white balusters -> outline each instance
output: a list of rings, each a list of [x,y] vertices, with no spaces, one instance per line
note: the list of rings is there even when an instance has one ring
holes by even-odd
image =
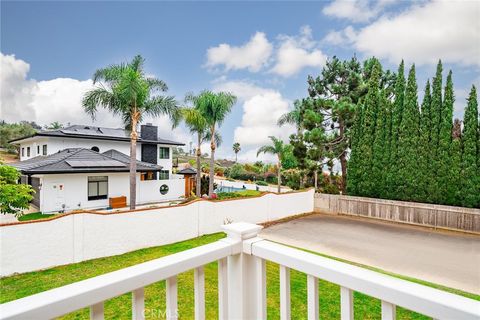
[[[315,276],[307,275],[307,293],[308,315],[308,320],[318,320],[319,316],[319,305],[318,288],[318,280]]]
[[[350,289],[345,287],[341,287],[340,291],[340,295],[341,313],[341,320],[353,320],[354,318],[353,303],[353,291]]]
[[[144,315],[145,305],[145,301],[144,288],[140,288],[138,289],[133,291],[132,294],[132,319],[135,320],[141,320],[145,319],[145,313]]]
[[[291,318],[290,309],[291,311],[290,304],[290,269],[280,264],[280,316],[281,320],[287,320]]]
[[[93,320],[103,320],[104,318],[104,302],[100,302],[90,307],[90,319]]]
[[[228,293],[227,289],[228,283],[227,276],[228,272],[227,267],[227,258],[222,259],[218,260],[218,295],[219,319],[224,320],[228,319]]]
[[[267,308],[266,291],[266,264],[264,259],[259,258],[255,258],[256,268],[257,270],[255,274],[256,276],[255,282],[256,284],[256,290],[257,310],[256,319],[267,319],[266,312]]]
[[[202,266],[194,269],[194,288],[195,302],[194,300],[195,306],[195,320],[205,320],[205,278],[204,267]]]
[[[382,300],[381,304],[382,310],[382,320],[395,320],[396,318],[396,306],[388,302]]]
[[[167,319],[172,320],[179,318],[178,317],[178,308],[177,285],[177,278],[178,277],[174,276],[169,278],[166,281],[166,315]]]

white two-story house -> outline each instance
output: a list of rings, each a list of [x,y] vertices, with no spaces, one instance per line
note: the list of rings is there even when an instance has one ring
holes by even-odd
[[[77,209],[108,208],[110,198],[125,196],[129,200],[130,132],[123,129],[106,128],[94,126],[73,125],[59,130],[39,131],[33,135],[11,141],[19,146],[20,162],[12,165],[22,172],[22,182],[32,185],[36,191],[33,203],[42,212],[69,211]],[[172,147],[185,145],[183,143],[162,139],[158,135],[158,128],[150,124],[141,126],[136,152],[137,164],[137,204],[141,204],[176,199],[184,195],[185,182],[172,173]]]

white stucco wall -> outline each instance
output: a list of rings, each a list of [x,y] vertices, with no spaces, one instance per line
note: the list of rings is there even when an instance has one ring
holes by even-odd
[[[86,209],[107,207],[109,204],[108,198],[121,196],[126,196],[129,204],[129,173],[98,173],[96,174],[60,174],[40,176],[41,180],[40,210],[45,213],[64,210],[69,211],[77,209]],[[184,179],[140,181],[140,175],[137,173],[137,202],[138,204],[176,199],[184,194]],[[108,197],[107,199],[97,200],[88,200],[88,176],[108,176]],[[169,187],[169,191],[166,195],[162,195],[159,190],[162,184],[167,184]],[[61,184],[62,190],[59,189]]]
[[[4,276],[17,272],[25,272],[107,256],[115,255],[142,248],[163,245],[189,239],[202,235],[221,231],[220,227],[226,219],[235,222],[243,221],[253,223],[266,222],[313,211],[314,190],[278,195],[269,194],[256,198],[231,200],[214,202],[201,200],[187,205],[161,208],[109,215],[85,214],[75,214],[50,221],[43,221],[5,226],[0,226],[0,247],[2,255],[0,262],[0,275]]]
[[[100,153],[113,149],[128,155],[130,154],[130,145],[129,141],[120,141],[98,140],[91,139],[71,138],[47,137],[33,137],[20,144],[20,148],[25,148],[25,154],[22,158],[20,151],[20,161],[22,161],[42,154],[42,147],[45,143],[47,146],[47,155],[56,153],[67,148],[83,148],[90,149],[95,146],[99,148]],[[141,160],[141,148],[139,143],[137,146],[137,159]],[[27,157],[26,148],[29,147],[35,152],[31,152],[30,157]],[[40,154],[35,153],[37,152],[36,146],[37,144],[41,145]]]
[[[97,140],[93,139],[71,138],[49,137],[44,137],[38,136],[27,139],[19,145],[20,147],[25,149],[23,157],[20,148],[20,162],[43,154],[43,145],[47,145],[47,156],[68,148],[81,148],[90,149],[95,146],[99,148],[100,153],[113,149],[125,154],[130,155],[130,141],[124,141]],[[157,159],[157,164],[163,166],[165,170],[169,170],[171,173],[172,165],[172,150],[170,145],[158,145],[158,147],[168,147],[170,150],[169,155],[169,159]],[[136,155],[137,160],[141,160],[141,143],[138,143]],[[27,156],[27,147],[30,147],[30,156]],[[40,153],[37,153],[37,145],[40,145]]]

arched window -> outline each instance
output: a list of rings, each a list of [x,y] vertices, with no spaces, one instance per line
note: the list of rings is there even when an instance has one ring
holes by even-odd
[[[97,146],[93,146],[91,149],[92,151],[99,152],[99,148]]]

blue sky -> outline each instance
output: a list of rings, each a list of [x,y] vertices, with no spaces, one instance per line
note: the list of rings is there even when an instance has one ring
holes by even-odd
[[[327,58],[335,55],[348,59],[355,53],[360,59],[374,55],[380,58],[386,67],[394,69],[403,57],[408,64],[416,62],[419,86],[422,90],[426,79],[434,74],[436,59],[445,60],[445,69],[453,69],[457,100],[455,115],[462,116],[465,98],[472,83],[479,84],[480,47],[479,2],[456,3],[420,1],[415,3],[381,0],[348,2],[96,2],[1,2],[2,106],[0,117],[8,121],[31,120],[44,124],[54,121],[77,123],[92,121],[81,112],[80,101],[82,94],[91,87],[90,77],[97,68],[131,59],[137,53],[146,58],[146,72],[167,81],[170,94],[182,100],[186,92],[198,92],[204,89],[229,90],[239,96],[239,101],[221,129],[225,144],[219,149],[219,156],[232,157],[231,144],[238,140],[242,146],[241,160],[254,160],[256,147],[266,142],[267,135],[277,135],[286,139],[293,128],[276,128],[275,119],[290,108],[293,100],[306,96],[306,75],[318,75]],[[154,119],[164,136],[188,142],[192,139],[184,127],[171,131],[167,119]],[[118,126],[121,122],[102,112],[95,123],[99,125]]]

